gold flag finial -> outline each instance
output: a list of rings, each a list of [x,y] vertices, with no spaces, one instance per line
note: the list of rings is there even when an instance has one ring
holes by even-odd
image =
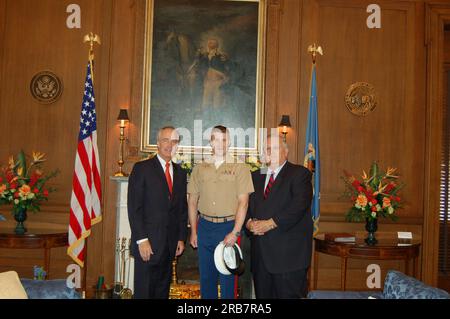
[[[90,46],[89,53],[88,57],[91,71],[92,80],[94,83],[94,72],[93,68],[94,52],[94,43],[96,43],[101,46],[101,42],[100,37],[92,32],[90,32],[90,33],[84,36],[83,41],[84,43],[89,42]]]
[[[90,33],[84,36],[83,41],[84,43],[88,42],[90,43],[89,58],[90,61],[94,60],[94,43],[101,45],[101,41],[99,36],[97,34],[93,34],[93,32],[90,32]]]
[[[315,64],[316,58],[317,53],[318,53],[323,56],[323,50],[321,46],[316,46],[315,42],[314,44],[309,46],[308,48],[308,52],[311,53],[312,57],[313,64]]]

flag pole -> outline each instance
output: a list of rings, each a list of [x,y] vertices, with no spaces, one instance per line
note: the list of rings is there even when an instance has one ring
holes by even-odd
[[[90,34],[85,35],[83,39],[83,43],[89,43],[89,47],[88,58],[91,72],[92,80],[92,84],[94,84],[94,73],[93,62],[95,57],[94,50],[94,44],[96,43],[101,46],[101,42],[100,37],[92,32],[88,33]],[[85,253],[83,267],[83,289],[82,287],[84,297],[86,296],[87,286],[87,273],[88,251],[88,238],[85,238],[85,244],[84,242],[85,248]]]
[[[314,69],[315,71],[317,53],[323,56],[323,50],[321,46],[317,46],[315,43],[308,47],[308,51],[311,55],[312,59],[312,67],[311,72],[310,87],[309,89],[311,93],[313,77]],[[316,278],[312,278],[312,274],[311,267],[309,267],[308,272],[308,283],[307,285],[310,291],[314,288],[313,282],[317,279]],[[316,237],[318,230],[318,223],[320,216],[314,220],[314,230],[313,237]],[[310,166],[307,160],[307,155],[305,155],[305,159],[304,166],[312,171],[312,166]],[[317,259],[313,259],[313,263],[317,263]],[[315,242],[313,240],[313,245],[315,246]],[[314,246],[313,251],[316,251]],[[309,113],[312,112],[310,108]],[[310,116],[308,113],[308,117]],[[310,119],[307,120],[310,121]],[[308,126],[309,128],[309,123]],[[306,149],[306,144],[305,147]]]

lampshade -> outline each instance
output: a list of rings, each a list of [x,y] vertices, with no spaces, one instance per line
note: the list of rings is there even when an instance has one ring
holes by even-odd
[[[289,115],[282,115],[282,117],[279,125],[277,126],[282,127],[291,127],[291,125]]]
[[[127,109],[120,109],[120,110],[117,120],[122,121],[129,121],[129,119]]]

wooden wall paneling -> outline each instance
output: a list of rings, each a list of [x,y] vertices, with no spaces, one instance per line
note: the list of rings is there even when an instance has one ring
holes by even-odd
[[[277,72],[278,79],[277,98],[277,105],[275,123],[275,127],[277,127],[282,114],[289,114],[292,126],[287,137],[290,150],[289,160],[295,163],[298,162],[297,152],[298,146],[297,131],[298,93],[298,79],[300,71],[300,60],[298,55],[300,38],[299,35],[302,5],[301,1],[289,0],[284,0],[281,16],[279,31],[279,40]]]
[[[281,16],[284,11],[284,0],[273,0],[268,1],[267,16],[267,25],[266,42],[267,46],[266,53],[266,68],[265,91],[265,102],[264,127],[268,128],[277,127],[279,119],[277,115],[277,109],[279,90],[278,92],[279,84],[279,67],[280,35],[281,37],[280,26]]]
[[[420,238],[423,219],[423,199],[422,190],[424,179],[425,124],[423,120],[424,107],[423,80],[417,80],[424,72],[424,53],[423,42],[420,37],[423,33],[423,9],[421,20],[418,5],[408,1],[382,1],[378,3],[382,10],[382,29],[368,29],[366,25],[368,1],[317,0],[304,2],[300,51],[302,72],[300,76],[299,130],[299,145],[304,139],[304,130],[300,126],[306,125],[310,90],[311,57],[307,51],[309,45],[315,43],[322,46],[325,55],[317,58],[319,126],[321,157],[321,232],[364,230],[364,223],[343,223],[345,214],[351,203],[341,198],[344,188],[341,178],[343,169],[351,170],[356,176],[360,176],[363,169],[367,170],[373,160],[378,160],[383,167],[390,166],[398,167],[402,179],[407,185],[403,194],[406,201],[405,209],[399,212],[400,220],[397,224],[382,220],[379,230],[388,229],[394,231],[414,228],[414,236]],[[378,107],[366,117],[357,117],[346,109],[344,98],[349,86],[356,82],[367,82],[373,84],[378,95]],[[341,267],[339,261],[327,259],[323,262],[319,261],[320,268],[333,269]],[[334,278],[329,283],[329,290],[335,285]],[[351,280],[350,285],[357,284],[359,279]],[[303,150],[299,148],[299,158],[303,156]]]
[[[119,154],[119,128],[117,120],[118,113],[121,108],[129,108],[131,104],[132,74],[132,70],[134,51],[134,36],[129,36],[135,34],[136,4],[137,2],[133,0],[125,1],[114,1],[113,20],[111,31],[111,56],[108,95],[108,122],[107,127],[108,137],[106,147],[106,157],[104,175],[106,177],[104,191],[105,204],[104,209],[105,214],[104,227],[109,230],[104,233],[103,239],[102,255],[104,260],[103,273],[106,282],[112,282],[114,279],[114,275],[116,208],[116,183],[109,179],[118,169],[117,163]]]
[[[97,103],[97,111],[98,145],[99,151],[103,193],[102,200],[102,221],[93,226],[91,235],[88,239],[87,278],[88,296],[90,296],[90,289],[97,283],[98,277],[104,273],[108,260],[105,256],[109,252],[112,256],[109,258],[114,258],[114,250],[109,248],[108,243],[115,240],[115,232],[111,232],[111,229],[115,229],[115,210],[112,211],[108,209],[109,202],[108,191],[109,174],[107,167],[109,156],[107,152],[110,138],[110,133],[108,129],[110,124],[110,113],[109,95],[111,66],[112,26],[115,1],[110,1],[106,0],[100,2],[96,9],[94,17],[103,17],[95,19],[95,25],[94,30],[99,30],[102,43],[96,51],[95,81],[94,85]],[[112,283],[112,280],[105,283]]]
[[[58,190],[51,194],[49,202],[42,206],[42,212],[35,215],[31,214],[26,224],[30,227],[46,225],[51,229],[64,230],[68,228],[69,214],[69,205],[72,183],[73,170],[79,126],[79,118],[87,60],[88,47],[82,41],[85,34],[92,31],[103,37],[102,22],[109,13],[104,7],[104,1],[100,0],[93,1],[83,0],[78,2],[81,8],[82,16],[81,29],[67,29],[66,24],[66,3],[53,0],[44,0],[39,2],[20,1],[2,1],[8,19],[2,20],[3,30],[2,53],[2,77],[8,74],[8,82],[2,82],[2,93],[0,97],[0,116],[5,132],[0,153],[2,164],[9,154],[16,154],[22,147],[28,154],[33,150],[45,151],[48,160],[44,168],[48,170],[59,168],[62,173],[49,184]],[[33,100],[29,91],[29,82],[35,73],[45,69],[50,69],[62,78],[64,89],[63,94],[57,102],[49,105],[42,105]],[[106,136],[103,120],[107,110],[102,102],[104,98],[101,70],[109,67],[109,61],[102,62],[102,46],[95,48],[97,58],[95,68],[97,76],[95,86],[98,117],[98,130],[99,142]],[[52,261],[66,265],[73,262],[67,256],[63,248],[52,254]],[[52,273],[61,278],[66,278],[65,267],[61,267]],[[93,238],[91,242],[92,250],[101,250],[101,241],[97,242]],[[100,160],[105,156],[104,144],[99,143]],[[9,217],[9,207],[2,207],[2,211]],[[99,267],[98,273],[101,267],[101,261],[93,264]],[[32,265],[25,258],[27,266],[31,269]],[[99,231],[94,228],[93,234]],[[22,255],[17,250],[16,255]]]
[[[130,172],[134,163],[142,158],[142,154],[139,151],[141,143],[142,110],[143,96],[144,63],[145,47],[145,39],[146,33],[145,22],[147,9],[145,0],[140,0],[136,2],[135,22],[134,53],[132,67],[132,75],[131,98],[129,112],[130,122],[128,127],[127,154],[127,158],[128,166],[126,166],[127,171]]]
[[[422,279],[427,283],[431,285],[437,285],[438,275],[439,220],[440,167],[443,123],[442,121],[443,107],[442,103],[443,99],[443,75],[442,68],[444,59],[444,55],[443,51],[444,47],[444,22],[450,21],[450,6],[441,4],[427,4],[425,9],[426,11],[426,35],[425,39],[427,47],[427,100],[426,104],[427,108],[426,117],[426,142],[425,181],[423,190],[424,196],[423,257]]]
[[[444,32],[444,63],[450,63],[450,30]]]
[[[418,113],[423,110],[423,106],[414,100],[415,84],[415,42],[414,35],[416,27],[414,4],[402,2],[382,2],[383,12],[382,28],[378,30],[371,30],[366,27],[366,4],[359,1],[318,0],[306,3],[303,19],[302,58],[302,67],[306,70],[310,69],[311,59],[305,48],[314,41],[323,46],[325,55],[318,58],[318,84],[319,128],[322,172],[322,212],[342,215],[343,202],[339,199],[344,188],[340,178],[344,167],[357,174],[368,168],[372,161],[378,159],[383,167],[390,165],[399,168],[402,178],[408,184],[407,204],[404,210],[399,213],[401,217],[422,217],[422,199],[408,195],[420,193],[424,173],[414,170],[423,163],[424,127],[420,122]],[[374,85],[378,94],[379,102],[377,108],[370,114],[365,117],[358,117],[350,113],[346,108],[344,98],[350,84],[364,80]],[[308,105],[310,80],[310,72],[302,72],[300,105]],[[302,108],[300,117],[306,125],[307,107]],[[304,139],[304,133],[299,132],[300,139]]]
[[[5,77],[4,72],[4,62],[3,57],[6,49],[5,44],[5,36],[6,36],[5,32],[7,20],[7,11],[6,7],[7,3],[6,1],[0,1],[0,58],[0,97],[3,93],[3,78]],[[0,112],[0,127],[6,127],[6,118],[2,116],[1,109]],[[7,151],[3,149],[7,146],[5,143],[0,143],[0,155]],[[3,158],[0,163],[3,163]],[[0,106],[1,108],[1,101]]]

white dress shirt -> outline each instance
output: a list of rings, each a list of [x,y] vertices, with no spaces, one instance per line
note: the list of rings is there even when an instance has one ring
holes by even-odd
[[[274,175],[274,181],[277,177],[277,176],[286,163],[288,161],[285,161],[284,163],[274,170],[269,169],[271,168],[267,168],[267,172],[265,181],[264,192],[266,188],[270,179],[271,174],[273,173]]]
[[[164,174],[165,174],[166,166],[166,161],[158,154],[156,155],[163,169]],[[169,171],[172,180],[173,182],[173,165],[171,160],[170,162]],[[138,245],[148,240],[148,238],[144,238],[136,241]]]

